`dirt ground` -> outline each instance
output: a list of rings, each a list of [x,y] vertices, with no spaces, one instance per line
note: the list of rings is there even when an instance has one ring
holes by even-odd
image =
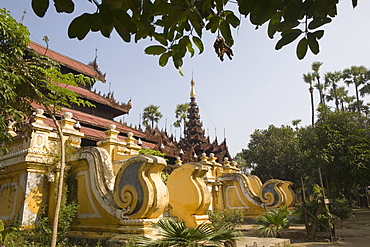
[[[315,240],[311,240],[307,239],[306,229],[305,231],[304,225],[293,225],[288,229],[283,232],[282,238],[290,239],[291,243],[291,247],[314,247],[327,246],[325,247],[334,246],[361,247],[365,247],[370,246],[370,209],[355,209],[354,212],[355,217],[349,220],[343,222],[343,228],[341,229],[340,225],[340,221],[336,221],[335,226],[336,237],[334,242],[329,242],[329,235],[326,233],[322,233],[318,232]],[[243,232],[245,236],[256,236],[255,229],[255,225],[251,224],[247,224],[242,227],[244,228]]]

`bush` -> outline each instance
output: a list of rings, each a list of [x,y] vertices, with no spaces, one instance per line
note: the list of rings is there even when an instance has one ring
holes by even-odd
[[[6,242],[7,242],[8,238],[12,232],[14,232],[16,229],[12,227],[5,228],[3,223],[1,219],[0,221],[0,242],[1,246],[5,246]]]
[[[214,211],[208,211],[207,213],[209,217],[209,219],[212,223],[213,226],[217,229],[221,227],[226,225],[232,228],[236,228],[240,227],[241,223],[243,223],[244,219],[244,215],[243,211],[236,209],[232,209],[234,210]]]
[[[353,217],[354,217],[353,210],[353,209],[349,201],[345,199],[335,199],[333,204],[330,207],[330,209],[333,215],[340,219],[341,223],[341,228],[343,228],[342,225],[344,220],[347,220]]]
[[[315,215],[318,205],[322,203],[323,199],[324,201],[322,188],[316,184],[315,183],[312,187],[312,193],[310,197],[310,200],[305,202],[305,206],[308,211]],[[318,216],[317,214],[317,217],[321,223],[322,223],[330,228],[333,228],[333,216],[330,212],[328,205],[325,204],[322,210]],[[308,227],[311,227],[314,221],[312,217],[308,217]],[[301,208],[300,212],[300,216],[303,221],[304,218],[304,212]],[[325,230],[319,223],[318,228],[318,230],[322,232],[327,230]]]
[[[150,247],[159,246],[197,247],[198,246],[221,246],[236,247],[236,240],[239,238],[240,234],[237,230],[230,228],[226,226],[216,229],[211,225],[206,223],[202,224],[195,228],[190,228],[186,227],[185,223],[181,221],[177,222],[167,219],[162,219],[157,223],[153,224],[154,227],[158,229],[158,236],[153,239],[145,237],[138,237],[136,242],[136,246]]]
[[[51,240],[52,230],[49,226],[49,220],[47,216],[46,209],[45,207],[42,208],[35,226],[26,228],[17,231],[9,237],[7,247],[32,246],[38,246],[36,247],[46,246],[50,246]],[[74,202],[67,203],[66,195],[67,191],[66,188],[62,198],[61,208],[58,225],[58,238],[57,240],[58,246],[68,246],[67,244],[68,240],[67,235],[69,231],[71,223],[76,213],[78,205]]]
[[[258,217],[256,221],[260,226],[258,228],[257,233],[262,236],[267,237],[271,236],[272,237],[280,237],[281,235],[281,230],[289,228],[289,222],[288,217],[290,214],[286,205],[276,210],[270,210],[263,214]]]

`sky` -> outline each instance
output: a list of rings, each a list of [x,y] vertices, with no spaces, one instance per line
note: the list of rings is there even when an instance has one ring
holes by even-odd
[[[308,126],[311,120],[310,99],[307,83],[303,82],[302,75],[310,71],[312,62],[322,61],[321,73],[342,70],[353,65],[369,67],[370,49],[370,18],[368,14],[370,7],[370,1],[360,0],[357,7],[353,9],[349,0],[340,1],[337,17],[329,24],[323,27],[325,33],[320,42],[320,53],[314,56],[309,50],[304,60],[298,60],[295,54],[296,42],[277,51],[273,49],[280,35],[276,35],[274,39],[269,39],[266,32],[266,24],[257,30],[242,16],[240,29],[233,31],[235,42],[233,48],[234,56],[231,62],[227,57],[224,62],[220,61],[213,49],[213,44],[217,34],[204,34],[203,41],[206,50],[200,55],[195,55],[191,59],[188,54],[184,61],[183,70],[186,76],[181,76],[169,61],[165,68],[158,66],[158,56],[144,55],[144,49],[153,43],[148,40],[135,43],[126,43],[113,31],[110,39],[105,38],[99,33],[89,33],[84,40],[69,39],[67,33],[69,23],[84,11],[94,12],[93,6],[87,1],[77,1],[76,9],[73,14],[58,14],[51,5],[45,17],[40,19],[33,13],[30,0],[0,0],[0,7],[8,9],[15,20],[20,21],[25,9],[27,13],[24,18],[23,24],[28,27],[33,41],[45,45],[42,39],[46,34],[49,39],[49,48],[83,63],[88,63],[94,59],[96,47],[98,51],[98,62],[100,70],[106,74],[107,83],[97,83],[94,87],[103,94],[113,90],[116,99],[121,102],[126,102],[131,98],[133,107],[128,115],[123,116],[124,121],[136,127],[140,121],[140,115],[145,107],[151,104],[158,106],[163,116],[159,123],[159,129],[166,129],[167,133],[179,136],[180,129],[172,127],[175,117],[175,109],[177,104],[190,102],[190,81],[194,78],[196,95],[204,130],[212,141],[216,138],[220,142],[226,138],[230,153],[233,157],[247,147],[251,134],[257,129],[265,129],[270,125],[291,125],[292,120],[301,119],[301,126]],[[319,103],[318,92],[315,92],[315,104]]]

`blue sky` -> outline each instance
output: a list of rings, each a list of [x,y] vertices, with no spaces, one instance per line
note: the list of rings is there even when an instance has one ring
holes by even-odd
[[[325,35],[320,41],[320,53],[315,56],[308,52],[306,58],[301,61],[296,58],[295,51],[296,43],[275,52],[274,47],[279,35],[273,41],[268,38],[265,25],[256,31],[243,16],[241,27],[234,31],[235,45],[233,46],[234,56],[232,62],[226,58],[224,62],[219,61],[212,46],[217,35],[211,34],[204,35],[205,52],[186,59],[183,68],[185,76],[181,76],[170,62],[164,69],[158,65],[158,57],[144,55],[144,49],[152,42],[142,41],[136,43],[124,43],[114,31],[109,39],[105,38],[98,33],[89,33],[84,40],[69,39],[67,33],[68,26],[73,17],[85,10],[95,11],[91,3],[78,1],[74,15],[56,13],[52,5],[44,18],[38,18],[33,12],[30,5],[31,0],[0,0],[0,6],[9,10],[14,18],[19,21],[25,9],[27,13],[23,23],[30,29],[32,41],[43,44],[42,37],[49,36],[49,48],[84,63],[94,60],[95,51],[98,47],[98,63],[101,70],[107,74],[107,84],[96,84],[97,90],[106,93],[110,90],[115,92],[115,98],[122,102],[127,102],[131,97],[133,106],[129,115],[124,117],[124,121],[134,126],[139,124],[139,118],[144,108],[150,104],[158,105],[164,117],[159,124],[160,129],[166,128],[168,133],[179,134],[181,130],[170,126],[175,120],[175,108],[177,104],[189,102],[190,84],[192,73],[196,84],[197,102],[200,108],[200,114],[206,134],[221,141],[226,137],[230,152],[233,156],[247,146],[250,134],[256,129],[265,129],[271,124],[278,126],[283,124],[290,125],[293,119],[302,119],[302,126],[310,125],[310,100],[307,84],[303,82],[302,74],[310,71],[312,62],[317,61],[323,62],[322,72],[336,71],[355,65],[363,65],[369,67],[370,48],[369,41],[370,36],[368,11],[370,7],[370,1],[360,0],[357,8],[353,10],[350,1],[340,1],[337,17],[329,24],[324,27]],[[318,102],[318,93],[316,92],[314,101]]]

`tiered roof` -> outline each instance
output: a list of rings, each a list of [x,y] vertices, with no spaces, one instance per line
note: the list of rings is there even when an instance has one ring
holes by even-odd
[[[182,149],[184,153],[182,159],[184,162],[197,161],[200,156],[205,152],[209,157],[210,153],[214,153],[215,156],[218,160],[218,162],[222,162],[226,156],[231,161],[231,157],[228,151],[228,148],[226,144],[226,139],[222,142],[221,146],[217,144],[217,137],[212,144],[209,139],[205,137],[205,132],[202,127],[203,125],[200,119],[199,109],[196,102],[195,85],[193,78],[191,84],[190,101],[188,113],[188,121],[185,127],[185,137],[179,140],[178,147]]]

